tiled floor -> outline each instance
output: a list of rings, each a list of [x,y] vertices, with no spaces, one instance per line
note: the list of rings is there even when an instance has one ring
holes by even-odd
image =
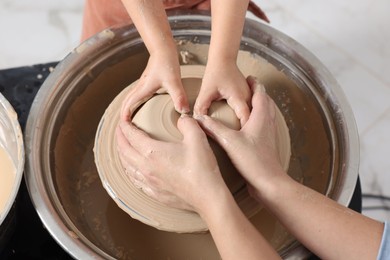
[[[263,7],[271,21],[271,25],[295,39],[316,55],[334,75],[343,89],[354,112],[359,132],[361,158],[360,171],[363,193],[390,196],[390,147],[390,139],[389,135],[390,127],[390,43],[390,15],[390,0],[357,0],[353,1],[323,0],[256,0],[258,4]],[[83,0],[0,0],[0,69],[52,61],[60,60],[77,45],[80,36],[83,4]],[[383,209],[365,209],[364,214],[382,220],[390,220],[390,211],[383,208],[390,208],[390,201],[364,198],[363,207],[379,206]]]

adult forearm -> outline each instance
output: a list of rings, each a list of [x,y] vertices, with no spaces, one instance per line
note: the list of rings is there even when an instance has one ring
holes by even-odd
[[[294,236],[308,248],[323,259],[376,259],[380,244],[383,230],[383,224],[362,215],[341,205],[317,192],[296,182],[287,176],[281,176],[279,181],[268,186],[267,194],[262,194],[262,199],[267,208],[285,225]]]
[[[279,255],[249,221],[239,208],[228,190],[215,194],[212,201],[205,202],[200,214],[207,224],[222,258],[226,260],[231,259],[280,259]]]
[[[212,33],[209,54],[209,61],[220,60],[236,61],[238,51],[240,44],[245,18],[245,14],[248,6],[249,0],[211,0],[212,24]]]
[[[168,55],[173,54],[169,52],[176,52],[176,46],[173,39],[171,30],[168,22],[166,13],[163,4],[161,0],[122,0],[123,3],[127,11],[132,19],[142,38],[150,54],[159,53],[168,53]],[[160,51],[164,49],[164,52]]]

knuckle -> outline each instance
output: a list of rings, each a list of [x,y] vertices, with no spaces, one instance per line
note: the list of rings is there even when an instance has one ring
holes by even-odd
[[[148,166],[146,169],[146,166],[143,170],[142,168],[142,176],[143,174],[144,178],[149,179],[152,177],[153,177],[153,170],[151,170]]]
[[[155,158],[155,151],[152,149],[147,149],[144,154],[145,158],[147,158],[149,160],[153,161]]]

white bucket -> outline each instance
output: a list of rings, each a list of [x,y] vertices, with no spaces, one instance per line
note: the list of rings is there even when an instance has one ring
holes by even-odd
[[[25,158],[22,132],[17,119],[17,115],[13,108],[3,95],[0,94],[0,250],[12,231],[12,222],[13,215],[11,209],[14,204],[15,199],[18,192],[23,174]]]

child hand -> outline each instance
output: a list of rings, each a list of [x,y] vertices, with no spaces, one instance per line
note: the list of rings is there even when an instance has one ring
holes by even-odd
[[[128,121],[132,112],[131,109],[131,104],[141,103],[149,98],[157,92],[167,92],[171,97],[173,101],[175,109],[180,113],[189,113],[189,106],[186,94],[182,85],[180,71],[180,67],[176,52],[175,50],[171,52],[166,51],[160,54],[151,55],[146,68],[141,76],[138,83],[129,93],[123,102],[121,114],[121,120]]]
[[[206,115],[211,103],[216,100],[226,99],[228,104],[235,112],[241,123],[242,127],[249,118],[250,110],[249,106],[251,93],[248,85],[244,77],[238,68],[236,64],[232,62],[233,63],[225,63],[215,64],[208,63],[202,83],[201,89],[194,106],[194,115]]]

